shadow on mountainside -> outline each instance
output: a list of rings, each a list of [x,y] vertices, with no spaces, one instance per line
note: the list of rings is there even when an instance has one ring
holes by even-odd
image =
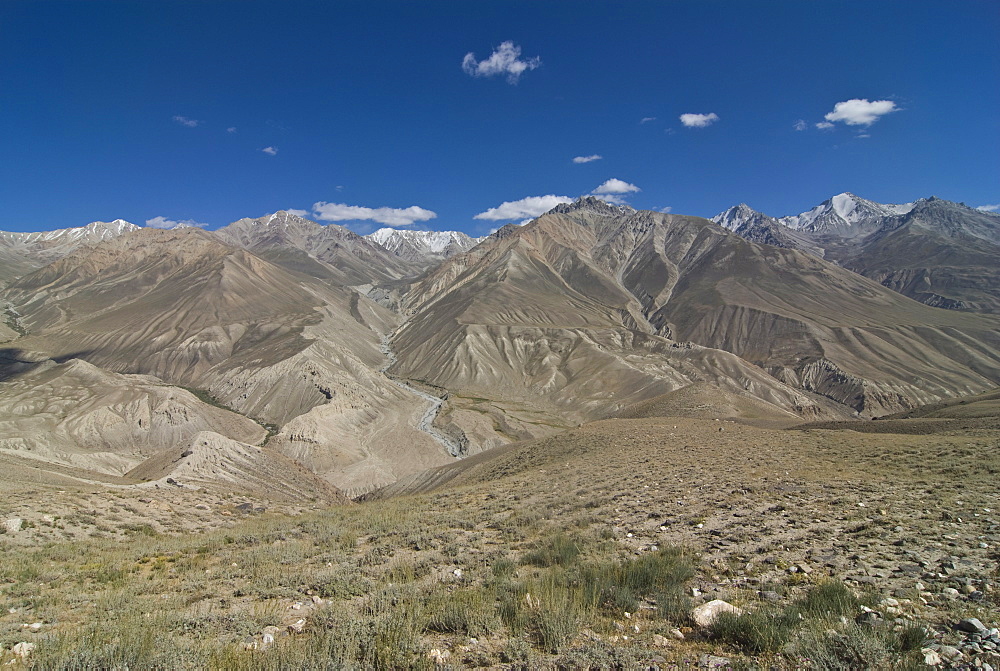
[[[85,358],[89,352],[74,352],[55,358],[51,358],[36,352],[31,352],[16,348],[0,348],[0,382],[4,382],[28,373],[49,361],[60,363],[76,358]]]

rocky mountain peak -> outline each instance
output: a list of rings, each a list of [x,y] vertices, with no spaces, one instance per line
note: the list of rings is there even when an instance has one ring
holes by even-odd
[[[606,216],[617,216],[625,214],[632,214],[637,211],[629,205],[615,205],[594,196],[583,196],[570,203],[564,203],[556,206],[550,212],[566,214],[583,211]]]

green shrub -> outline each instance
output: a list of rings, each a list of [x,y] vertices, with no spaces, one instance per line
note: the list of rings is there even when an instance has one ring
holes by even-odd
[[[861,608],[861,603],[849,588],[839,581],[827,581],[812,588],[803,598],[796,602],[796,606],[806,616],[825,616],[829,615],[854,617]]]
[[[532,551],[526,554],[523,559],[524,563],[540,567],[567,566],[576,561],[581,552],[578,542],[564,534],[560,533],[541,543]]]
[[[712,637],[751,653],[778,652],[791,638],[799,622],[799,616],[790,610],[775,612],[763,610],[737,615],[730,613],[721,613],[711,625]]]

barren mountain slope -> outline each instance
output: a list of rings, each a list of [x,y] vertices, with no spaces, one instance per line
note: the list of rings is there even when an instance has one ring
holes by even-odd
[[[414,286],[407,307],[416,313],[397,335],[400,374],[466,393],[492,398],[527,402],[563,400],[591,417],[704,379],[731,386],[790,409],[812,406],[801,392],[814,391],[863,414],[882,414],[959,393],[982,391],[1000,379],[1000,337],[996,318],[937,310],[917,303],[856,274],[801,252],[750,243],[702,219],[612,207],[591,198],[559,207],[520,229],[505,229],[468,254],[449,260]],[[677,352],[686,352],[687,374],[676,366]],[[703,345],[685,350],[678,341]],[[770,372],[770,380],[746,361]],[[519,398],[513,390],[526,379]],[[744,359],[724,359],[728,351]]]
[[[137,229],[136,225],[119,219],[112,222],[93,222],[85,226],[51,231],[33,232],[14,232],[0,231],[0,285],[6,285],[15,279],[74,251],[81,246],[95,244]]]
[[[920,200],[910,212],[886,223],[883,229],[868,238],[860,254],[842,260],[843,265],[903,294],[929,305],[959,310],[1000,313],[1000,217],[938,199]]]
[[[445,463],[451,458],[434,439],[414,428],[427,402],[403,390],[379,372],[385,361],[379,335],[391,331],[397,322],[393,314],[351,290],[339,288],[274,265],[246,251],[223,245],[214,235],[195,229],[160,231],[146,229],[70,255],[18,281],[3,294],[21,314],[29,334],[13,346],[58,358],[77,357],[118,372],[153,374],[171,383],[208,390],[220,403],[256,419],[282,427],[270,445],[289,454],[340,487],[359,491],[393,480],[399,473]]]
[[[678,343],[655,333],[642,314],[641,305],[587,252],[597,243],[592,231],[561,214],[552,214],[521,230],[504,230],[469,253],[450,260],[421,280],[410,294],[407,309],[416,312],[393,338],[400,358],[391,372],[449,389],[453,423],[475,442],[492,444],[545,433],[615,411],[627,405],[697,382],[708,381],[736,392],[748,392],[771,403],[815,417],[845,413],[834,404],[789,387],[729,353],[688,343]],[[494,426],[494,436],[483,420],[486,415]]]
[[[241,219],[215,231],[216,235],[229,245],[245,248],[280,266],[326,280],[340,286],[348,286],[385,283],[418,274],[421,266],[394,254],[383,247],[336,224],[322,225],[285,211],[280,211],[264,217]]]
[[[193,394],[148,376],[111,373],[78,359],[59,364],[45,359],[34,361],[22,356],[16,363],[7,349],[2,368],[6,379],[0,384],[0,450],[37,461],[65,464],[96,472],[120,476],[154,454],[188,442],[201,431],[212,431],[238,441],[259,443],[267,433],[261,426],[238,414],[204,403]]]

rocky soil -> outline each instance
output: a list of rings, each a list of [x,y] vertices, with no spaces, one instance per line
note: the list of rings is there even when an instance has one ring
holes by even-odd
[[[182,627],[163,634],[176,647],[231,645],[236,657],[273,651],[294,660],[332,608],[347,620],[365,622],[371,607],[400,581],[429,599],[450,598],[486,584],[509,561],[522,581],[537,574],[524,560],[555,535],[568,534],[585,558],[626,561],[675,546],[688,548],[698,568],[686,587],[690,608],[721,599],[748,613],[794,605],[816,586],[841,581],[864,602],[848,620],[904,631],[919,625],[927,631],[908,659],[942,668],[1000,668],[996,637],[1000,546],[1000,518],[995,485],[1000,474],[1000,431],[983,429],[917,434],[866,433],[844,429],[789,429],[701,419],[655,418],[605,420],[541,440],[511,446],[464,460],[444,476],[424,478],[416,493],[332,509],[176,488],[114,492],[42,483],[8,489],[0,497],[0,563],[8,567],[0,578],[0,642],[9,660],[15,643],[36,643],[36,656],[53,652],[53,633],[72,634],[91,621],[110,588],[94,579],[94,564],[124,571],[112,593],[131,593],[129,607],[156,617],[200,618],[202,632],[193,639]],[[823,668],[781,650],[755,652],[719,639],[688,616],[660,621],[648,603],[637,612],[583,621],[570,642],[557,653],[497,628],[480,635],[423,628],[401,653],[408,664],[456,667],[580,666],[582,659],[629,659],[628,665],[727,664],[734,667]],[[145,557],[174,556],[176,570],[142,583]],[[43,560],[50,568],[40,576],[12,567]],[[193,590],[189,598],[164,608],[158,597]],[[249,614],[265,614],[233,628],[224,623]],[[316,588],[326,580],[354,586],[342,589]],[[224,539],[254,538],[245,544]]]

